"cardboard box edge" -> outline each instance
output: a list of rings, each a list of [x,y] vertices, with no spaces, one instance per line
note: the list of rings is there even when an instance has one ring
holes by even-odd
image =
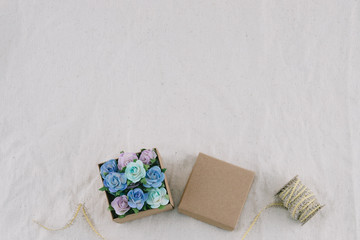
[[[173,208],[175,208],[175,206],[172,196],[170,187],[168,181],[166,172],[163,174],[165,175],[165,179],[164,180],[165,184],[168,194],[170,203]],[[161,156],[157,148],[154,148],[158,156],[159,161],[161,169],[165,168],[164,167],[163,161]]]
[[[222,223],[205,217],[197,214],[195,214],[182,208],[179,205],[178,210],[178,212],[182,214],[186,215],[195,219],[211,225],[228,231],[233,231],[235,228],[231,226],[226,225]]]
[[[207,157],[212,158],[216,160],[232,166],[233,167],[239,168],[245,171],[252,173],[254,176],[255,174],[255,172],[251,170],[247,169],[244,168],[234,164],[217,158],[203,153],[201,152],[199,152],[199,156],[202,155],[206,156]]]
[[[163,209],[149,209],[145,211],[140,212],[136,214],[127,215],[126,217],[122,218],[117,218],[113,219],[114,222],[122,224],[123,223],[129,222],[135,220],[146,217],[158,214],[162,212],[173,210],[173,208],[171,204],[167,204]]]
[[[178,212],[180,208],[181,209],[182,204],[181,204],[186,190],[187,188],[192,175],[195,168],[196,163],[197,165],[197,160],[199,157],[201,153],[200,151],[199,154],[197,156],[194,164],[187,180],[186,184],[182,193],[178,207]]]
[[[236,226],[237,226],[239,222],[241,214],[245,205],[249,198],[249,194],[255,178],[255,172],[249,170],[249,172],[253,173],[252,174],[252,178],[248,188],[246,192],[246,198],[240,209],[240,212],[237,219],[235,227]]]

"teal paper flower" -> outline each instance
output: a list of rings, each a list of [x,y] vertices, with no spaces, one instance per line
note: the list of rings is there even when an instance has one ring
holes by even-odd
[[[128,163],[126,167],[125,172],[127,179],[134,183],[138,182],[143,178],[144,178],[146,174],[146,170],[145,169],[142,161],[138,160],[137,161]]]

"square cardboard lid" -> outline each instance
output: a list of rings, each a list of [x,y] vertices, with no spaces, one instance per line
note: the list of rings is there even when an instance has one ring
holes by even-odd
[[[178,209],[179,212],[185,214],[194,218],[227,230],[234,230],[243,207],[245,203],[254,178],[254,172],[242,168],[201,153],[199,153],[198,157],[185,187]]]

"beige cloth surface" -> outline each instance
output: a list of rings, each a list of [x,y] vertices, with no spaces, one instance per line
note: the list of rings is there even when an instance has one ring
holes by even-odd
[[[66,223],[79,202],[84,202],[96,227],[109,240],[125,237],[129,239],[239,239],[256,213],[273,199],[273,195],[297,173],[327,207],[303,227],[293,221],[285,210],[273,209],[266,211],[247,239],[359,239],[359,207],[360,85],[360,12],[359,1],[328,0],[320,1],[186,1],[21,1],[1,0],[0,5],[0,177],[0,239],[98,239],[81,217],[70,229],[60,232],[47,232],[30,222],[35,219],[49,226],[57,227]],[[172,211],[122,225],[111,222],[104,194],[97,190],[101,185],[96,164],[115,156],[122,150],[136,151],[143,147],[158,147],[164,159],[174,199],[178,203],[195,159],[199,151],[255,171],[256,177],[235,232],[227,232]]]

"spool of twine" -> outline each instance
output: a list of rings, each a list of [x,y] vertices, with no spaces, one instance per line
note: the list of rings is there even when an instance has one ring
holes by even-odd
[[[274,207],[282,207],[286,208],[289,212],[291,217],[295,220],[299,222],[303,225],[317,213],[323,206],[318,201],[316,197],[312,191],[305,185],[299,180],[298,176],[296,176],[292,179],[282,188],[275,194],[276,201],[269,204],[265,207],[257,214],[249,227],[241,239],[244,240],[255,224],[259,218],[262,212],[269,208]]]

